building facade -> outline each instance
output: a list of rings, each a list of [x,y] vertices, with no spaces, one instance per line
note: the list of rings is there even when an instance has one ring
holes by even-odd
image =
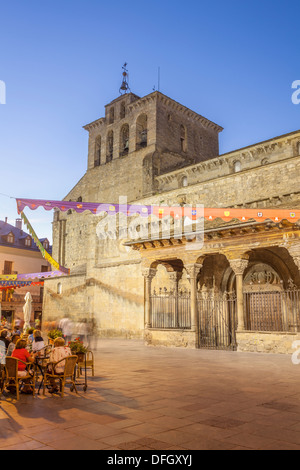
[[[50,270],[50,265],[42,256],[40,251],[29,234],[23,231],[22,226],[22,219],[16,219],[15,225],[11,225],[6,221],[0,221],[0,267],[1,275],[11,275],[46,272]],[[30,291],[32,298],[32,315],[31,320],[33,324],[35,320],[42,320],[43,287],[36,285],[29,285],[29,286],[10,288],[1,287],[0,293],[1,313],[1,320],[5,319],[10,323],[17,319],[22,321],[24,317],[23,311],[23,307],[25,303],[25,294]],[[41,240],[41,242],[47,250],[51,250],[48,239]]]
[[[203,240],[189,236],[175,237],[172,225],[166,233],[161,223],[154,239],[149,234],[150,221],[128,217],[125,228],[119,217],[76,212],[55,212],[53,226],[53,258],[70,270],[70,276],[45,281],[44,313],[49,320],[59,319],[67,313],[75,319],[84,317],[95,320],[98,336],[144,337],[148,344],[173,346],[223,348],[257,351],[290,352],[299,330],[300,249],[299,224],[286,222],[247,222],[214,220],[205,222]],[[300,209],[300,130],[219,156],[218,134],[223,128],[157,91],[141,98],[128,92],[105,106],[105,116],[83,127],[89,132],[89,141],[87,171],[64,200],[102,203],[181,206],[202,204],[208,208],[255,208],[259,211],[268,208]]]

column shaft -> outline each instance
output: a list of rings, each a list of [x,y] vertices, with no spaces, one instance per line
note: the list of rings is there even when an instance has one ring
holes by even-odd
[[[144,319],[145,327],[146,329],[151,328],[151,314],[152,310],[151,299],[151,288],[152,280],[156,273],[155,269],[148,268],[143,270],[143,274],[145,281],[145,308]]]

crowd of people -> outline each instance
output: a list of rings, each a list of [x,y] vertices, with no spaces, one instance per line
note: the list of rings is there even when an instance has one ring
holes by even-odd
[[[3,317],[0,325],[0,367],[6,365],[6,357],[13,357],[23,362],[18,362],[18,377],[26,377],[27,371],[26,364],[37,364],[39,358],[44,356],[45,349],[48,344],[44,340],[41,330],[39,319],[35,323],[35,328],[30,328],[24,335],[22,321],[18,318],[11,324]],[[47,338],[49,332],[54,329],[60,330],[62,337],[55,339],[54,344],[47,361],[49,363],[54,363],[72,354],[70,349],[68,343],[76,338],[82,342],[90,349],[97,350],[97,340],[96,325],[93,319],[89,320],[84,318],[76,321],[67,315],[58,321],[50,322],[45,322],[43,326],[43,331]],[[63,373],[64,365],[64,361],[60,363],[59,368],[55,373]],[[30,386],[25,384],[24,393],[32,393],[33,391]],[[54,382],[51,393],[57,390]]]
[[[5,329],[0,330],[0,364],[5,365],[7,357],[12,357],[18,359],[18,377],[25,377],[27,374],[26,365],[37,363],[38,359],[44,356],[45,347],[46,347],[41,331],[33,328],[28,330],[27,334],[23,335],[19,330],[14,328],[12,331]],[[52,365],[68,356],[72,355],[71,349],[66,344],[64,338],[56,338],[47,360],[50,369],[53,373]],[[64,371],[64,361],[61,361],[55,370],[55,374],[62,374]],[[32,387],[25,382],[23,393],[32,394],[33,392]],[[50,393],[54,393],[58,390],[54,381],[51,383],[52,387],[49,391]]]
[[[66,342],[67,343],[76,337],[92,350],[97,350],[97,329],[95,320],[91,319],[83,318],[75,320],[70,315],[66,315],[58,321],[49,321],[44,323],[44,331],[50,331],[55,329],[59,329],[61,331]]]
[[[22,340],[23,334],[19,329],[15,328],[12,330],[4,329],[0,330],[0,342],[1,358],[8,356],[14,357],[13,353],[19,340]],[[33,354],[37,354],[39,351],[45,347],[45,344],[40,330],[32,329],[28,330],[28,333],[26,341],[26,346]]]

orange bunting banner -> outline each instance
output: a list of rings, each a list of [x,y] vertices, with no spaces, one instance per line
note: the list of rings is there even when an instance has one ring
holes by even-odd
[[[282,209],[259,209],[213,208],[207,208],[200,204],[193,207],[187,206],[167,206],[151,205],[96,203],[68,201],[41,200],[35,199],[26,199],[18,198],[17,201],[18,212],[22,214],[23,209],[27,207],[32,210],[36,210],[38,207],[42,207],[46,210],[58,209],[64,212],[68,210],[72,210],[78,213],[89,211],[93,214],[98,215],[105,212],[109,215],[114,215],[117,213],[122,213],[128,216],[132,216],[138,214],[143,217],[147,217],[153,214],[159,218],[162,218],[170,216],[176,219],[184,217],[188,217],[192,220],[197,220],[203,218],[207,220],[214,220],[219,218],[225,221],[229,221],[235,219],[245,222],[250,220],[261,221],[270,220],[274,222],[278,222],[285,220],[295,223],[300,219],[300,210]]]

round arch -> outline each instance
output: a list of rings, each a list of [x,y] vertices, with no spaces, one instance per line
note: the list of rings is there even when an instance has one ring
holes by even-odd
[[[300,287],[300,278],[298,270],[294,263],[292,258],[286,249],[282,247],[271,247],[267,248],[259,248],[248,252],[249,256],[249,263],[244,273],[244,280],[246,285],[259,286],[265,285],[272,286],[278,290],[288,289],[291,281],[295,286]],[[231,292],[235,290],[235,274],[229,265],[224,273],[221,286],[221,291],[224,292],[226,291]]]

